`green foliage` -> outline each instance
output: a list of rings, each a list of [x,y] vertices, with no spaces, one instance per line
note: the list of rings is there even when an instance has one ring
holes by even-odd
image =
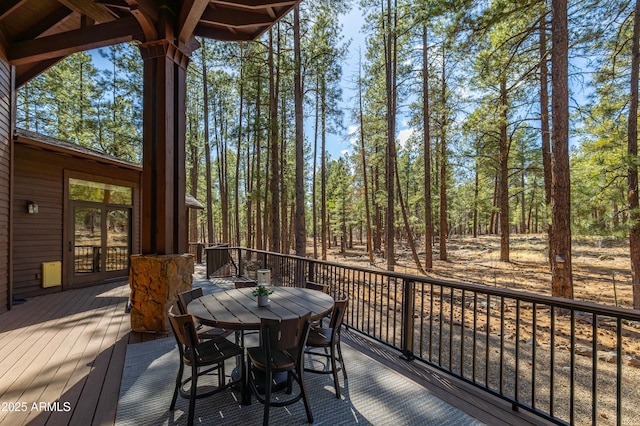
[[[343,36],[339,16],[356,6],[352,1],[301,2],[302,64],[305,123],[305,171],[306,222],[312,226],[311,205],[319,205],[321,143],[331,134],[342,134],[346,125],[358,125],[353,137],[364,136],[364,165],[359,142],[347,155],[332,160],[325,151],[327,203],[330,235],[344,236],[351,227],[365,224],[363,170],[366,166],[372,218],[385,215],[388,125],[385,40],[393,36],[398,51],[395,59],[398,126],[411,135],[404,145],[397,141],[398,189],[404,198],[413,235],[425,232],[424,146],[423,141],[422,52],[428,52],[431,189],[434,224],[439,220],[440,188],[446,187],[448,205],[446,213],[451,232],[495,232],[498,182],[501,160],[507,163],[510,222],[517,232],[544,232],[550,209],[545,200],[540,123],[540,64],[550,58],[540,58],[540,27],[551,27],[547,2],[498,0],[489,2],[421,0],[360,1],[367,37],[366,52],[354,52]],[[283,227],[291,221],[295,187],[293,52],[292,17],[287,15],[273,30],[277,79],[278,123],[269,120],[268,36],[253,43],[226,43],[209,41],[192,55],[187,76],[187,128],[188,170],[195,170],[200,195],[211,185],[213,215],[217,231],[222,225],[224,213],[240,221],[232,225],[246,232],[266,217],[273,196],[268,189],[268,179],[274,172],[280,177]],[[624,235],[628,232],[627,168],[639,160],[626,154],[632,3],[618,0],[606,2],[571,2],[572,114],[571,139],[572,226],[577,234]],[[100,71],[87,53],[71,55],[18,90],[17,126],[91,147],[130,161],[141,161],[142,119],[142,62],[136,47],[128,44],[102,49],[103,57],[113,65]],[[360,129],[358,100],[345,99],[345,95],[345,63],[361,57],[363,74],[355,83],[363,91],[363,125]],[[279,164],[270,164],[267,148],[272,124],[278,125]],[[209,130],[205,133],[202,61],[208,70]],[[212,182],[206,182],[204,171],[205,143],[209,144],[213,165]],[[507,158],[500,158],[501,127],[506,129]],[[358,112],[345,120],[344,100]],[[222,200],[239,200],[222,213]],[[259,202],[262,217],[249,219]],[[428,31],[428,46],[422,46],[423,27]],[[443,164],[448,166],[445,177],[438,175]],[[381,232],[384,220],[372,225]],[[314,187],[318,190],[314,201],[311,194]]]

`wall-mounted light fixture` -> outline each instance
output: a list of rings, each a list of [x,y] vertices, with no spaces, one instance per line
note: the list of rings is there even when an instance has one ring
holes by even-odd
[[[29,201],[31,200],[27,201],[27,210],[29,214],[34,214],[38,213],[38,204],[33,201]]]

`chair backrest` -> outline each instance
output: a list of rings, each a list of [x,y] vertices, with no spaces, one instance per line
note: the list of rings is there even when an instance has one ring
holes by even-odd
[[[188,314],[174,314],[172,305],[168,313],[168,314],[172,330],[176,339],[181,346],[193,347],[197,344],[198,340],[195,327],[192,316]]]
[[[334,306],[331,314],[329,327],[332,329],[337,329],[339,333],[339,330],[343,322],[343,321],[348,304],[348,296],[343,299],[334,301]]]
[[[253,287],[257,286],[257,282],[252,280],[241,280],[233,282],[236,289]]]
[[[310,318],[310,313],[299,318],[295,318],[286,320],[276,319],[271,319],[263,318],[261,321],[261,345],[269,350],[285,350],[298,347],[300,348],[304,347],[309,332]]]
[[[203,296],[203,291],[201,287],[197,287],[192,289],[178,294],[178,307],[180,314],[188,314],[187,308],[188,304],[195,299],[199,298],[199,297]]]
[[[305,288],[310,289],[321,291],[324,293],[328,294],[329,290],[329,285],[322,284],[310,281],[306,281],[305,286]]]

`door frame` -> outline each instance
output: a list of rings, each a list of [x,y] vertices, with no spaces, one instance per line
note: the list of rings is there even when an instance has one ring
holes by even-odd
[[[65,170],[64,178],[63,247],[63,291],[69,289],[126,278],[129,271],[129,261],[125,270],[107,271],[102,266],[100,272],[79,275],[75,274],[74,255],[75,227],[75,208],[79,206],[84,207],[96,207],[101,209],[101,247],[106,247],[106,212],[113,209],[128,210],[129,216],[129,228],[128,249],[129,255],[133,254],[138,240],[136,236],[139,192],[138,182],[115,179],[102,176],[74,172]],[[127,205],[76,200],[69,200],[69,182],[72,178],[104,184],[110,184],[132,188],[132,205]],[[105,261],[100,261],[103,266]]]

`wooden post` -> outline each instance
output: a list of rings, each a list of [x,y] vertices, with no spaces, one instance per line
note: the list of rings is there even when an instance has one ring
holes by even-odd
[[[185,109],[186,83],[186,70],[189,59],[189,55],[168,40],[160,40],[141,44],[140,49],[144,61],[143,124],[142,233],[141,245],[143,254],[174,254],[188,252],[188,238],[185,201],[186,184],[185,149],[186,119]]]

